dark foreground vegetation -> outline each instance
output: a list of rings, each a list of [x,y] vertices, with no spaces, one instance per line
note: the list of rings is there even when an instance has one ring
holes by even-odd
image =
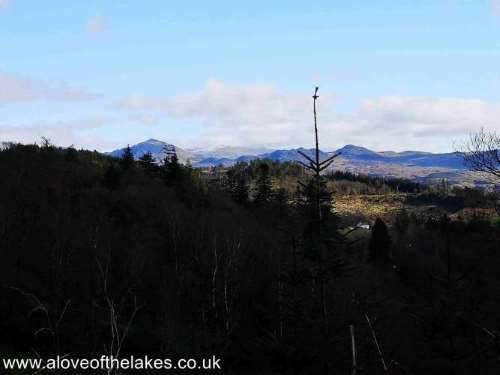
[[[405,181],[389,182],[340,174],[329,176],[317,190],[307,172],[299,165],[262,162],[236,166],[225,172],[195,170],[178,164],[174,153],[169,154],[162,166],[157,166],[147,154],[137,162],[127,152],[122,159],[112,159],[95,152],[60,149],[47,144],[41,147],[34,145],[12,145],[0,152],[0,350],[3,356],[50,357],[69,354],[73,357],[146,355],[171,358],[219,355],[224,374],[351,374],[478,374],[500,374],[500,280],[500,226],[485,218],[422,217],[400,209],[389,226],[379,219],[371,230],[347,228],[332,207],[331,186],[353,195],[360,191],[424,193],[433,198],[450,196],[446,189],[432,191]],[[318,233],[315,203],[319,202],[322,224]],[[356,367],[351,358],[355,339]]]

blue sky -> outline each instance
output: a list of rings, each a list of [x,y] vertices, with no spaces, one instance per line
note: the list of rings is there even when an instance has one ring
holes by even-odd
[[[52,1],[0,0],[0,140],[30,142],[46,135],[57,144],[104,150],[154,137],[186,147],[212,147],[220,145],[284,147],[311,146],[311,96],[315,84],[320,86],[320,121],[323,148],[330,149],[352,143],[376,149],[450,151],[454,143],[480,127],[500,130],[500,0],[301,1],[126,1]]]

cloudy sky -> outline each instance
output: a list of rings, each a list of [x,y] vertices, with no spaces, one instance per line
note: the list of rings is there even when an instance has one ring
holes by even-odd
[[[448,151],[471,131],[484,127],[500,131],[500,0],[408,0],[222,1],[108,0],[64,1],[0,0],[0,141],[34,142],[44,135],[59,145],[108,150],[154,137],[186,147],[213,147],[218,145],[292,147],[312,145],[312,93],[315,85],[320,85],[319,120],[323,149],[330,150],[350,143],[378,150],[407,150]]]

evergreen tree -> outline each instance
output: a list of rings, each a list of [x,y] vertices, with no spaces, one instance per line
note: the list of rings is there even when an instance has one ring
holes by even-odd
[[[373,226],[370,240],[369,245],[369,261],[374,262],[381,262],[388,261],[390,257],[390,253],[391,241],[389,234],[388,229],[385,223],[379,218],[377,218]]]
[[[139,165],[143,168],[149,173],[151,174],[155,172],[156,171],[158,167],[155,162],[151,152],[145,152],[139,159]]]
[[[235,179],[231,193],[234,200],[238,203],[244,205],[248,203],[249,199],[249,188],[244,178],[245,177],[240,176],[239,177]]]
[[[120,183],[120,176],[116,168],[115,167],[114,163],[111,163],[107,169],[104,175],[104,184],[108,189],[112,191],[117,189],[119,187]]]
[[[313,97],[315,147],[314,158],[299,150],[297,151],[308,163],[299,161],[305,168],[314,173],[314,177],[306,183],[301,183],[305,218],[305,231],[304,235],[306,251],[314,259],[316,267],[314,277],[318,287],[316,292],[319,299],[319,306],[326,334],[329,335],[329,315],[327,303],[328,285],[330,280],[342,271],[343,261],[338,252],[338,247],[340,236],[338,229],[338,221],[333,213],[331,195],[326,185],[325,177],[320,173],[327,169],[339,154],[337,153],[322,161],[320,159],[319,139],[317,123],[316,106],[318,87],[316,87]]]
[[[272,197],[274,202],[279,205],[286,205],[288,201],[288,194],[286,189],[284,188],[280,188],[273,192],[273,193]]]
[[[255,189],[256,193],[254,202],[258,205],[265,205],[271,201],[272,193],[272,186],[269,167],[266,163],[261,163],[259,167],[259,175]]]
[[[174,146],[168,146],[165,150],[165,157],[163,161],[163,171],[165,182],[169,185],[173,185],[180,182],[183,176],[183,170],[178,160],[177,154]]]
[[[149,152],[144,153],[139,159],[140,164],[143,165],[149,165],[154,164],[154,160],[151,152],[147,151]]]
[[[333,213],[333,201],[332,194],[326,186],[326,182],[321,176],[318,182],[315,177],[302,185],[302,189],[300,190],[301,198],[301,204],[302,212],[307,224],[306,227],[306,234],[309,233],[309,235],[320,236],[322,232],[329,237],[335,236],[338,228],[339,218]],[[318,215],[318,205],[321,212]]]
[[[131,149],[129,145],[127,145],[121,158],[120,163],[123,170],[127,170],[133,167],[134,163],[134,157]]]
[[[75,149],[72,144],[71,146],[67,148],[66,153],[66,160],[69,161],[74,162],[78,160],[78,153],[76,149]]]

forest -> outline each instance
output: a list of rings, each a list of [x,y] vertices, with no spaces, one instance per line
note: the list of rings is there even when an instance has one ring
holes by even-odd
[[[222,358],[222,374],[498,374],[500,370],[499,312],[500,222],[488,209],[491,200],[487,193],[470,189],[422,186],[405,180],[389,180],[340,172],[323,174],[318,181],[310,170],[297,163],[278,163],[264,160],[241,163],[229,168],[196,169],[179,164],[173,150],[159,166],[148,154],[136,161],[128,151],[119,159],[89,151],[55,147],[47,141],[40,144],[8,144],[0,152],[0,275],[0,350],[8,357],[54,356],[147,355],[160,357],[205,356],[216,355]],[[430,202],[445,209],[438,213],[402,207],[384,218],[367,216],[354,219],[336,209],[336,199],[371,195],[389,196],[401,193],[413,208]],[[469,216],[449,214],[467,207],[475,208]],[[370,230],[355,225],[358,220],[369,222]]]

